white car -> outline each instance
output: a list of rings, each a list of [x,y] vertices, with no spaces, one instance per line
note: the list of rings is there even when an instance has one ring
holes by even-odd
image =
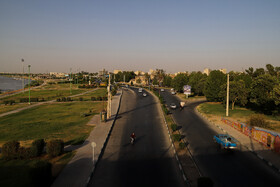
[[[176,109],[176,104],[175,103],[171,103],[170,106],[170,108],[175,109]]]
[[[164,92],[164,89],[161,89],[161,92]]]
[[[143,97],[146,97],[148,95],[145,93],[143,93]]]
[[[172,91],[171,94],[174,95],[177,93],[174,91]]]
[[[141,93],[142,93],[142,88],[139,88],[138,92]]]

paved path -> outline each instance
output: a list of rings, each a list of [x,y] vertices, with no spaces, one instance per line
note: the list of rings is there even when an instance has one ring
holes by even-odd
[[[212,122],[210,121],[211,124],[216,126],[222,130],[224,132],[229,134],[239,141],[242,146],[258,156],[259,158],[265,162],[274,169],[278,172],[280,173],[280,155],[272,151],[268,148],[250,137],[245,135],[237,130],[222,122],[223,121],[217,122]],[[205,115],[201,114],[196,110],[196,111],[199,115],[204,117],[206,120],[207,118]]]
[[[43,104],[55,102],[57,100],[53,100],[44,102],[33,103],[29,106],[23,107],[24,108],[19,108],[15,110],[0,114],[0,117],[6,116],[12,114],[17,113],[21,111],[35,107]],[[75,97],[83,95],[94,91],[100,88],[95,88],[95,89],[85,92],[75,95],[69,96],[70,97]]]
[[[87,186],[87,185],[95,167],[95,165],[103,151],[103,148],[107,141],[110,134],[117,115],[118,114],[119,106],[122,95],[122,91],[118,91],[116,95],[112,98],[112,117],[106,122],[100,122],[96,116],[89,121],[88,125],[95,125],[95,127],[86,140],[83,145],[78,148],[76,154],[70,162],[68,163],[52,185],[54,187],[60,187],[65,186],[69,187],[73,186],[78,187],[83,187]],[[93,150],[92,145],[93,141],[96,145],[94,149],[94,157],[93,154]]]

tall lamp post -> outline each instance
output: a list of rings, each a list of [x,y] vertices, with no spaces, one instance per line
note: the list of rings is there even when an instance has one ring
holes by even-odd
[[[227,74],[227,94],[226,107],[226,115],[228,118],[229,114],[229,74]]]
[[[108,91],[108,96],[107,111],[107,118],[108,120],[111,116],[111,102],[112,98],[111,91],[111,85],[110,80],[111,82],[111,77],[109,73],[108,89],[107,87]]]
[[[72,95],[72,68],[70,68],[70,95]]]
[[[24,91],[24,59],[21,59],[22,63],[22,88]]]
[[[29,84],[29,106],[31,104],[30,99],[30,69],[31,65],[28,65],[29,77],[28,86]]]

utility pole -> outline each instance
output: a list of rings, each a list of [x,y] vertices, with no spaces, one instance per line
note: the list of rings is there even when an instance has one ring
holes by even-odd
[[[226,107],[226,115],[228,118],[229,114],[229,74],[227,74],[227,94]]]
[[[108,91],[108,96],[107,111],[107,118],[108,120],[111,116],[111,96],[112,98],[111,91],[111,82],[110,84],[111,80],[111,76],[109,73],[108,89],[107,87]]]
[[[70,82],[70,95],[72,95],[72,68],[70,68],[70,80],[69,78]]]
[[[28,86],[29,84],[29,106],[31,104],[30,93],[30,69],[31,65],[28,65],[29,77]]]
[[[24,59],[21,59],[22,63],[22,73],[23,71],[22,76],[22,88],[24,91]]]

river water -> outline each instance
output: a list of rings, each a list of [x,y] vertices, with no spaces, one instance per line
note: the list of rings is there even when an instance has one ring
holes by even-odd
[[[4,92],[8,91],[12,91],[15,90],[22,89],[22,80],[16,80],[10,77],[8,77],[0,76],[0,91]],[[24,79],[24,83],[25,85],[28,84],[28,80],[26,79]]]

